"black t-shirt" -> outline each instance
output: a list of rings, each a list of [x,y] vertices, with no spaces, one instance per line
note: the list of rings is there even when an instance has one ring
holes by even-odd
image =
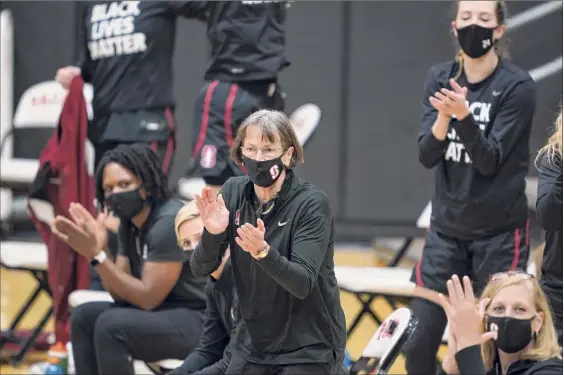
[[[419,159],[426,168],[436,167],[435,191],[432,201],[432,225],[444,234],[461,239],[472,239],[501,233],[525,226],[528,214],[525,186],[529,163],[529,140],[536,103],[536,86],[529,73],[502,58],[493,73],[480,83],[470,84],[463,73],[458,80],[459,84],[468,88],[467,100],[471,114],[461,121],[452,118],[447,136],[444,141],[438,141],[430,131],[437,117],[437,112],[427,99],[442,88],[451,88],[449,81],[458,72],[458,64],[455,60],[432,66],[425,82],[422,123],[422,129],[419,136]]]
[[[132,275],[137,278],[141,278],[144,262],[182,262],[183,266],[179,279],[160,307],[164,308],[171,307],[185,307],[197,310],[205,310],[206,301],[205,289],[206,278],[194,276],[189,265],[191,255],[191,251],[185,251],[179,247],[176,238],[174,222],[177,213],[184,204],[174,198],[169,200],[157,206],[153,206],[152,210],[143,227],[139,230],[130,222],[122,222],[120,226],[118,244],[118,254],[128,257]]]

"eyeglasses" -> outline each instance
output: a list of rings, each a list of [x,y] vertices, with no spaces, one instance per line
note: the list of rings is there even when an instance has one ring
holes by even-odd
[[[251,158],[255,158],[257,156],[258,152],[265,158],[263,159],[269,160],[279,156],[277,152],[284,149],[281,147],[266,147],[262,149],[260,149],[253,147],[248,147],[242,146],[241,150],[244,156]]]
[[[490,281],[495,281],[510,278],[516,278],[520,280],[528,280],[534,278],[534,275],[528,273],[524,271],[510,271],[506,272],[503,272],[495,273],[490,276]]]

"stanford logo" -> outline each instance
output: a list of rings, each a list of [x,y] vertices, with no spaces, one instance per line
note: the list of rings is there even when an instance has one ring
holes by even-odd
[[[217,150],[215,146],[211,145],[206,145],[202,147],[202,148],[200,156],[200,164],[202,168],[209,169],[214,167],[216,163],[216,158]]]
[[[389,338],[391,338],[395,332],[399,322],[396,320],[389,320],[391,321],[384,322],[384,324],[378,329],[377,340]]]
[[[271,178],[274,180],[279,176],[280,172],[278,165],[275,165],[271,167],[269,173],[270,171]]]
[[[235,220],[234,218],[235,225],[239,226],[240,222],[240,210],[237,210],[235,216]]]

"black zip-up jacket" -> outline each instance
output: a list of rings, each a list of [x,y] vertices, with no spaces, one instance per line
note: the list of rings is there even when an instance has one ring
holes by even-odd
[[[211,49],[210,56],[211,60],[204,78],[209,81],[216,80],[231,82],[260,81],[276,81],[280,71],[290,64],[286,59],[285,50],[286,39],[285,34],[286,10],[288,5],[287,1],[202,1],[191,4],[193,8],[199,7],[207,13],[207,34]]]
[[[289,169],[281,189],[270,210],[262,211],[256,201],[253,184],[247,176],[230,178],[222,188],[222,194],[230,214],[230,221],[226,231],[218,235],[213,235],[204,230],[202,239],[192,254],[191,266],[194,273],[201,276],[211,274],[217,267],[225,249],[229,244],[235,285],[242,318],[238,323],[232,338],[233,347],[244,359],[254,363],[273,365],[281,365],[295,363],[325,363],[335,365],[338,359],[342,360],[346,339],[345,317],[341,305],[334,269],[334,232],[332,215],[328,197],[316,187],[300,179]],[[270,245],[270,252],[262,260],[255,260],[251,255],[240,248],[235,241],[237,228],[247,222],[257,226],[258,212],[269,212],[260,216],[266,227],[265,241]]]
[[[198,346],[190,353],[181,366],[167,374],[171,375],[182,375],[197,374],[220,375],[225,374],[231,358],[229,343],[232,331],[236,323],[237,315],[232,272],[229,260],[225,265],[220,277],[217,281],[211,277],[206,290],[207,300],[203,330]]]
[[[553,160],[549,160],[545,154],[540,160],[538,188],[536,206],[537,212],[537,216],[542,227],[546,231],[545,236],[545,246],[542,267],[542,274],[541,281],[544,290],[548,297],[554,312],[554,317],[558,330],[561,331],[562,327],[563,261],[563,241],[562,224],[563,226],[562,213],[563,206],[562,199],[562,187],[563,181],[562,160],[560,156],[556,156]]]
[[[432,66],[425,83],[423,107],[422,128],[419,137],[419,159],[426,168],[436,167],[435,190],[432,202],[432,226],[444,234],[458,239],[467,240],[493,235],[524,227],[528,216],[525,183],[529,162],[529,140],[536,103],[536,85],[528,73],[510,62],[500,59],[499,64],[491,75],[481,82],[470,84],[463,73],[458,80],[459,85],[468,87],[467,100],[471,114],[460,121],[452,118],[446,140],[440,141],[430,132],[438,114],[427,99],[443,88],[452,89],[448,80],[458,72],[458,64],[455,60]]]
[[[494,369],[486,370],[484,366],[481,354],[481,350],[479,345],[475,345],[464,349],[457,352],[455,356],[460,375],[503,375],[498,365]],[[562,375],[563,364],[561,359],[557,358],[553,358],[542,361],[520,360],[513,363],[509,366],[505,375]],[[438,372],[438,375],[446,375],[445,371],[441,367]]]

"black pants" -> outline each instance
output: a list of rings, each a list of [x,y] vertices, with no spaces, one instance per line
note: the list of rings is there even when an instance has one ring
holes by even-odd
[[[247,361],[242,358],[234,351],[232,351],[231,360],[226,372],[225,375],[305,375],[303,374],[328,375],[331,373],[331,365],[324,363],[309,363],[299,364],[277,365],[265,365],[252,363]]]
[[[467,275],[471,278],[476,296],[480,294],[489,281],[489,276],[494,273],[518,269],[526,270],[529,251],[528,234],[526,228],[519,228],[515,230],[486,238],[471,240],[460,240],[445,235],[432,228],[428,232],[422,258],[413,271],[411,280],[420,286],[442,293],[447,293],[446,283],[451,276],[456,274],[460,277]],[[425,300],[414,298],[410,306],[418,320],[418,325],[415,332],[404,348],[404,353],[406,357],[406,369],[409,374],[436,374],[436,356],[447,321],[445,314],[441,307]]]
[[[159,155],[165,174],[169,171],[172,165],[174,154],[174,142],[168,141],[155,141],[149,144]],[[124,143],[112,142],[105,142],[94,145],[95,151],[95,168],[96,170],[105,152],[109,151]],[[89,289],[101,291],[104,290],[100,277],[94,267],[91,267],[90,276],[90,284]],[[115,259],[117,252],[117,236],[110,232],[108,248]]]
[[[167,359],[185,359],[198,343],[202,328],[203,315],[198,312],[184,308],[179,308],[155,311],[146,311],[132,307],[126,307],[107,302],[94,302],[81,305],[73,310],[71,318],[71,337],[76,373],[82,375],[97,375],[134,374],[133,359],[151,362]]]
[[[285,104],[284,99],[285,95],[278,84],[266,82],[256,82],[236,83],[217,81],[212,81],[205,84],[197,100],[195,108],[195,123],[192,153],[193,170],[189,174],[200,175],[208,185],[221,186],[230,177],[244,174],[241,168],[230,160],[229,153],[240,124],[251,114],[257,110],[265,108],[283,111]],[[274,87],[274,92],[270,91]]]
[[[559,344],[561,347],[563,344],[563,309],[562,298],[563,300],[562,288],[556,288],[550,285],[550,283],[546,281],[544,277],[541,278],[541,283],[543,290],[547,297],[551,307],[554,324],[556,331]]]

